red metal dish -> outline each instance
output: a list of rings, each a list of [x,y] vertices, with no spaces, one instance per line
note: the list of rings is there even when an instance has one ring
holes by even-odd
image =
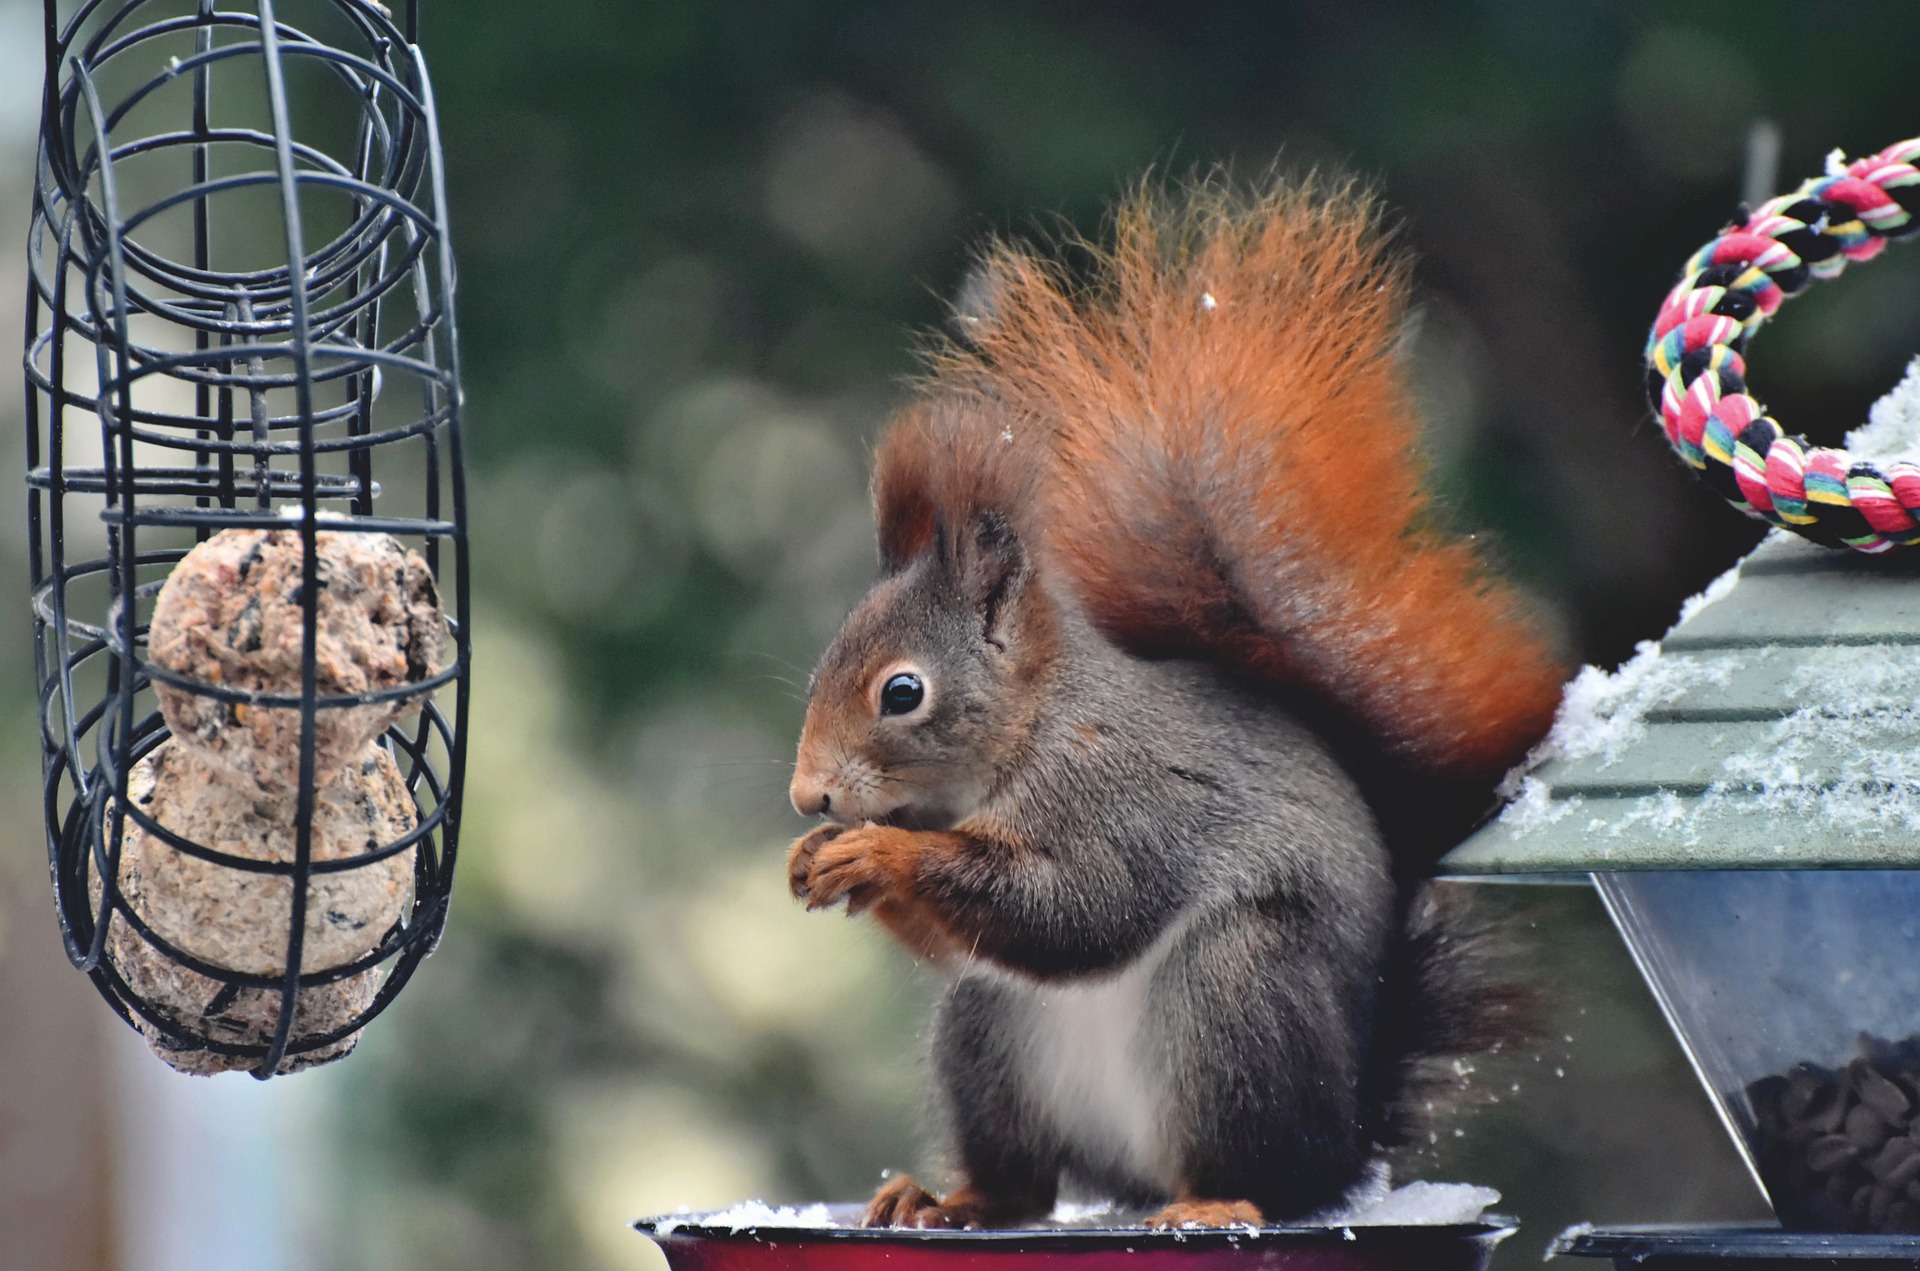
[[[1499,1222],[1446,1226],[1274,1227],[1250,1230],[1160,1232],[1141,1229],[1048,1229],[965,1231],[868,1230],[855,1227],[708,1227],[666,1217],[639,1221],[635,1227],[654,1238],[674,1271],[1006,1271],[1047,1268],[1074,1271],[1394,1271],[1484,1271],[1496,1244],[1515,1230]]]

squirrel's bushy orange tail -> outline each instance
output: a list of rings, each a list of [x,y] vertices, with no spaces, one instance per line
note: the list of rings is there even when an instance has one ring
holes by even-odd
[[[983,274],[987,310],[969,344],[936,357],[932,397],[967,397],[1012,429],[1038,431],[1051,471],[1034,483],[1044,550],[1075,582],[1091,619],[1114,639],[1141,652],[1207,655],[1268,683],[1304,689],[1350,713],[1394,757],[1439,778],[1491,779],[1519,759],[1551,723],[1563,674],[1549,641],[1510,589],[1484,571],[1471,545],[1434,525],[1422,483],[1417,416],[1394,355],[1406,310],[1407,266],[1386,245],[1376,203],[1352,186],[1279,185],[1258,196],[1238,196],[1220,179],[1172,195],[1144,186],[1117,211],[1113,246],[1087,249],[1092,267],[1083,278],[1053,259],[1007,244],[990,249]]]

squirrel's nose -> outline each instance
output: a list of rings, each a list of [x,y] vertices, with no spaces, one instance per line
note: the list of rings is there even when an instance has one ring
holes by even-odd
[[[793,806],[802,816],[813,816],[825,814],[831,807],[831,797],[820,780],[797,770],[790,784],[790,798]]]

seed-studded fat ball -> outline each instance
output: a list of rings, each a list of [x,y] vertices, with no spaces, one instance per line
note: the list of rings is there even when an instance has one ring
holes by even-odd
[[[197,960],[232,971],[269,977],[285,972],[293,887],[287,876],[241,870],[178,850],[127,817],[118,874],[120,891],[129,906],[158,937]],[[231,785],[226,773],[193,751],[169,740],[128,773],[128,801],[157,823],[190,842],[236,857],[291,862],[295,851],[295,799],[249,796]],[[231,986],[180,965],[115,914],[106,954],[131,988],[186,1033],[228,1043],[263,1045],[271,1040],[279,1012],[279,989]],[[346,964],[371,951],[405,917],[411,899],[414,850],[411,846],[380,861],[310,876],[300,965],[304,977]],[[390,754],[370,744],[315,794],[310,859],[316,863],[350,858],[398,840],[416,825],[415,805]],[[313,985],[299,992],[295,1038],[334,1031],[370,1004],[385,974],[377,966],[338,981]],[[185,1049],[142,1020],[138,1024],[160,1057],[182,1072],[209,1073],[253,1066],[253,1061],[200,1049]],[[347,1054],[357,1039],[352,1035],[329,1046],[287,1058],[280,1071],[292,1071]]]
[[[158,595],[148,638],[148,658],[159,668],[213,687],[292,696],[301,691],[303,552],[298,530],[222,530],[194,548],[177,564]],[[317,533],[316,691],[322,697],[378,692],[424,681],[440,671],[446,624],[432,574],[422,558],[387,535],[344,532]],[[161,710],[174,736],[242,779],[245,789],[270,796],[294,791],[298,780],[300,721],[298,709],[234,703],[157,682]],[[374,704],[321,709],[315,724],[315,781],[321,784],[420,700],[411,696]]]

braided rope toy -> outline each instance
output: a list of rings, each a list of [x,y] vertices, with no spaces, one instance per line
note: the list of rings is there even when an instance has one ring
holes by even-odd
[[[1850,263],[1878,256],[1890,240],[1920,231],[1920,138],[1913,138],[1846,165],[1836,150],[1825,175],[1736,216],[1735,221],[1688,260],[1681,280],[1664,301],[1645,350],[1649,381],[1670,445],[1714,490],[1748,514],[1822,543],[1873,553],[1920,542],[1920,463],[1896,462],[1883,471],[1838,449],[1818,447],[1783,430],[1745,389],[1745,344],[1786,298],[1803,290],[1811,280],[1835,277]]]

